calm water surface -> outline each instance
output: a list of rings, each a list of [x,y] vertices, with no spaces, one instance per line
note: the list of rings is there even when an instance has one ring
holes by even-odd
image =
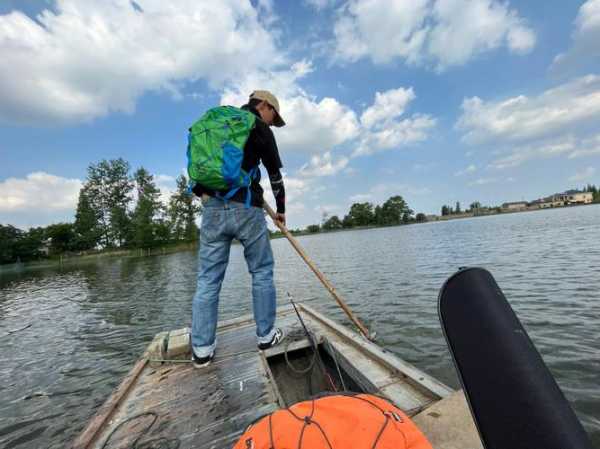
[[[354,310],[377,335],[381,345],[452,386],[459,385],[437,319],[437,293],[444,280],[461,266],[480,265],[492,272],[593,439],[595,447],[600,448],[600,206],[591,206],[469,219],[446,222],[302,237],[300,242]],[[0,448],[63,448],[76,436],[158,331],[189,326],[197,259],[194,251],[156,257],[104,260],[57,269],[39,269],[13,274],[0,274],[0,334],[4,348],[0,353]],[[330,297],[284,239],[272,241],[276,259],[276,281],[281,305],[285,303],[285,292],[289,292],[298,300],[306,300],[338,321],[347,322]],[[231,260],[221,297],[220,318],[226,319],[250,312],[250,280],[239,244],[231,250]]]

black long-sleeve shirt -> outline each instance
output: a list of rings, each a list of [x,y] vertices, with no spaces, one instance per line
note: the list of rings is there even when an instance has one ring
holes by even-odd
[[[268,173],[272,190],[275,198],[278,213],[285,214],[285,189],[282,175],[280,171],[282,165],[274,135],[270,127],[261,119],[257,110],[245,104],[242,109],[248,110],[257,116],[255,126],[251,132],[244,148],[244,154],[241,167],[248,172],[262,162]],[[260,184],[261,174],[260,169],[257,169],[250,186],[251,194],[251,206],[263,208],[263,190]],[[215,196],[215,192],[196,183],[192,191],[199,196],[205,193],[211,196]],[[245,203],[247,193],[247,189],[241,187],[230,200]],[[220,192],[223,196],[228,192]]]

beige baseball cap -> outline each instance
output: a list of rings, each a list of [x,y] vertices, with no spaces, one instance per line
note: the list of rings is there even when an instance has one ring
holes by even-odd
[[[277,127],[284,127],[285,123],[280,114],[280,110],[279,103],[276,97],[270,92],[266,90],[256,90],[250,95],[250,99],[257,99],[265,101],[275,109],[276,113],[273,125]]]

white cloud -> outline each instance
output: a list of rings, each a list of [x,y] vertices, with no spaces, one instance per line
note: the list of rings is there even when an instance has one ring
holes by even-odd
[[[436,119],[426,114],[415,114],[410,118],[399,121],[394,121],[384,122],[381,127],[368,131],[363,134],[359,145],[352,155],[353,157],[373,154],[381,151],[393,149],[426,140],[428,133],[436,124]]]
[[[326,152],[322,156],[316,155],[312,156],[309,163],[304,164],[299,170],[299,175],[306,177],[311,177],[330,176],[336,174],[345,168],[349,162],[348,158],[344,157],[338,158],[335,162],[333,159],[330,152]]]
[[[305,179],[289,176],[285,173],[283,173],[286,196],[286,220],[289,229],[305,226],[311,222],[314,217],[310,213],[306,213],[307,209],[304,203],[308,194],[314,193],[318,188],[313,184],[311,179]],[[274,209],[275,205],[268,177],[261,178],[261,185],[264,191],[264,199]],[[274,228],[269,219],[269,227]]]
[[[349,199],[352,202],[360,202],[358,203],[365,202],[371,202],[374,198],[373,194],[367,193],[365,194],[358,194],[350,196]]]
[[[349,108],[341,104],[335,99],[327,97],[318,102],[306,96],[296,96],[285,101],[286,108],[282,107],[282,113],[288,125],[276,131],[278,139],[282,147],[294,151],[300,151],[310,153],[321,153],[343,143],[351,140],[358,136],[360,129],[355,113]]]
[[[340,215],[341,211],[341,206],[334,204],[326,204],[320,205],[315,206],[313,210],[318,213],[318,215],[321,219],[323,221],[330,217],[334,215]]]
[[[304,0],[305,3],[319,11],[332,7],[337,3],[337,0]]]
[[[309,62],[303,60],[294,64],[290,69],[278,70],[260,70],[250,71],[238,79],[236,83],[225,89],[221,98],[221,104],[241,105],[247,101],[249,93],[258,86],[267,86],[278,97],[282,116],[286,122],[286,127],[274,129],[277,139],[278,146],[285,151],[303,152],[310,154],[320,154],[329,150],[338,145],[356,138],[360,130],[360,125],[354,111],[330,97],[326,97],[318,101],[313,97],[309,96],[298,84],[298,80],[313,70],[312,66]]]
[[[0,121],[15,123],[65,123],[87,121],[114,111],[129,113],[134,110],[136,101],[144,92],[162,90],[178,95],[186,82],[204,78],[214,89],[256,68],[274,68],[286,60],[275,47],[275,36],[261,23],[272,18],[267,14],[259,14],[247,0],[225,0],[218,2],[200,2],[189,0],[166,2],[151,0],[140,2],[142,12],[126,0],[100,2],[89,0],[57,0],[53,11],[45,10],[34,21],[19,11],[0,16],[0,95]],[[263,3],[257,8],[264,12],[267,3]]]
[[[600,0],[587,0],[580,8],[577,16],[574,22],[574,30],[572,36],[572,45],[567,52],[559,54],[555,58],[551,67],[552,71],[565,72],[569,72],[583,68],[596,62],[600,57],[600,47],[597,42],[600,42]]]
[[[299,223],[295,226],[303,226],[304,221],[303,219],[303,215],[306,210],[305,204],[297,201],[286,207],[286,217],[288,228],[292,222]]]
[[[335,57],[339,60],[352,62],[365,57],[371,58],[374,63],[387,63],[398,58],[412,65],[433,64],[440,71],[452,66],[462,65],[478,54],[504,46],[514,53],[522,54],[532,50],[536,41],[535,34],[521,17],[505,3],[494,0],[415,0],[411,1],[365,0],[350,0],[343,7],[334,25],[335,45]]]
[[[292,177],[284,173],[283,176],[286,195],[286,204],[290,204],[302,198],[306,193],[310,191],[311,184],[311,180]],[[268,177],[263,177],[260,183],[264,191],[264,197],[267,202],[273,203],[273,198],[269,180]]]
[[[429,54],[438,61],[438,69],[442,70],[450,66],[462,65],[477,54],[492,50],[505,44],[512,53],[523,54],[529,52],[535,45],[535,34],[518,15],[516,11],[509,9],[507,3],[503,3],[493,0],[438,0],[433,6],[433,18],[436,23],[431,30],[428,48]]]
[[[418,53],[423,46],[426,30],[422,29],[426,18],[430,11],[428,0],[400,1],[389,2],[384,0],[368,1],[350,1],[344,7],[343,11],[334,24],[334,32],[336,40],[336,51],[335,56],[340,59],[353,62],[368,55],[375,63],[386,63],[397,57],[405,58],[410,62],[416,62],[419,58]]]
[[[571,159],[582,157],[600,155],[600,147],[595,147],[597,148],[592,148],[586,149],[576,150],[569,154],[568,158]]]
[[[474,181],[468,183],[469,186],[478,186],[490,184],[499,182],[498,178],[489,177],[491,178],[479,178]]]
[[[159,174],[153,177],[156,185],[160,190],[160,200],[165,206],[168,205],[169,201],[171,197],[176,191],[176,182],[175,177],[168,175],[163,174]]]
[[[349,198],[351,202],[363,202],[368,201],[377,204],[382,203],[387,200],[390,196],[397,195],[401,195],[406,201],[408,196],[418,196],[429,195],[432,191],[427,187],[417,187],[405,184],[397,183],[380,183],[372,187],[369,191],[354,195]]]
[[[59,221],[73,221],[78,198],[79,191],[82,185],[82,181],[78,179],[70,179],[53,175],[43,172],[34,172],[23,178],[8,178],[0,183],[0,222],[12,224],[18,227],[44,226]]]
[[[383,93],[376,92],[374,104],[366,109],[361,116],[361,122],[365,127],[370,128],[380,123],[394,119],[403,114],[409,103],[416,98],[412,88],[405,89],[401,87],[397,89],[393,89]]]
[[[477,169],[476,165],[472,164],[469,165],[469,166],[462,170],[457,171],[454,175],[457,176],[462,176],[466,174],[474,173]]]
[[[534,144],[528,146],[518,147],[512,150],[508,155],[499,158],[491,162],[489,167],[496,169],[504,169],[519,166],[528,160],[545,159],[555,157],[573,152],[576,146],[575,140],[570,136],[561,140]]]
[[[568,82],[546,91],[536,97],[529,97],[522,95],[494,102],[486,102],[478,97],[466,98],[462,104],[463,112],[456,125],[457,129],[464,131],[463,141],[474,144],[491,142],[502,143],[540,139],[582,128],[600,121],[600,76],[589,75]]]
[[[594,136],[583,140],[577,145],[577,149],[569,154],[568,158],[571,159],[582,157],[594,156],[600,154],[600,133]]]
[[[513,148],[505,155],[496,159],[489,164],[488,168],[501,169],[512,168],[520,165],[527,161],[542,159],[546,159],[566,155],[568,159],[572,159],[600,155],[600,134],[596,135],[588,138],[579,138],[573,135],[566,135],[556,138],[537,141],[529,144]]]
[[[574,175],[570,177],[569,176],[569,181],[576,182],[578,182],[590,179],[596,172],[596,169],[593,167],[586,167],[586,168],[579,171]]]
[[[413,114],[410,118],[400,119],[407,107],[416,97],[412,88],[398,88],[382,92],[376,92],[374,102],[371,106],[367,107],[361,116],[362,127],[358,144],[351,156],[354,157],[373,154],[381,151],[390,150],[425,140],[428,135],[428,131],[436,125],[436,119],[426,114]]]
[[[274,85],[273,91],[279,99],[282,117],[286,120],[286,127],[274,129],[278,145],[282,151],[291,151],[319,155],[325,154],[335,147],[343,145],[358,139],[353,156],[373,154],[380,151],[393,149],[425,140],[429,130],[435,126],[436,119],[426,114],[414,114],[409,118],[399,119],[412,100],[416,98],[413,88],[398,88],[383,92],[376,92],[374,102],[364,110],[359,121],[355,112],[335,99],[327,97],[319,101],[308,95],[296,82],[307,72],[308,63],[302,61],[290,69],[278,72],[256,71],[239,80],[236,86],[226,89],[221,99],[221,104],[241,104],[247,101],[247,96],[254,86]],[[346,162],[339,162],[340,166],[345,166]]]
[[[9,178],[0,183],[0,212],[9,212],[20,211],[29,209],[44,210],[63,210],[74,209],[77,203],[78,195],[82,182],[78,179],[69,179],[53,175],[43,172],[34,172],[21,179],[17,178]]]

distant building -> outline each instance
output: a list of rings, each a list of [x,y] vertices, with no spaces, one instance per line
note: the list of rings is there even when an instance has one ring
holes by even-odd
[[[575,204],[589,204],[593,202],[593,194],[590,192],[583,192],[575,190],[570,190],[565,192],[552,195],[548,197],[536,200],[530,203],[530,207],[535,208],[549,208]]]
[[[566,204],[589,204],[593,202],[593,192],[583,192],[575,190],[570,190],[560,194],[560,195],[563,200]]]
[[[558,207],[564,206],[565,204],[564,200],[559,197],[559,195],[555,195],[537,200],[531,202],[530,204],[532,208],[541,208],[539,209]]]
[[[523,210],[527,209],[528,205],[528,203],[524,201],[519,201],[521,202],[513,202],[503,203],[502,205],[502,209],[512,211]]]

